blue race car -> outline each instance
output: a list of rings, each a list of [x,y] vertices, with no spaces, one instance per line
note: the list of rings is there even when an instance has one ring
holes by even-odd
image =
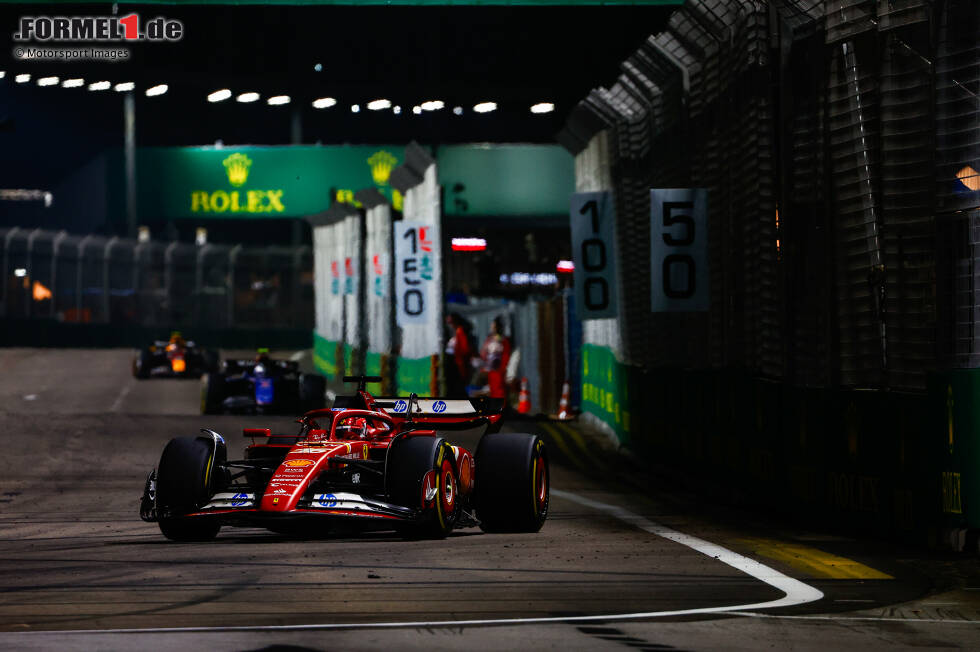
[[[202,379],[201,398],[201,414],[236,413],[269,414],[299,414],[325,406],[326,379],[318,374],[306,374],[299,371],[298,362],[271,358],[267,349],[260,349],[254,360],[226,360],[222,362],[220,372],[206,374]]]

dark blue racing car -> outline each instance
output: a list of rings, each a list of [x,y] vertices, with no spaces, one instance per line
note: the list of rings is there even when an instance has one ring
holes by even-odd
[[[310,410],[325,407],[326,378],[317,374],[300,373],[297,361],[274,359],[269,356],[267,349],[261,349],[254,360],[224,360],[219,371],[202,377],[201,400],[201,414],[234,413],[271,414],[300,414]]]

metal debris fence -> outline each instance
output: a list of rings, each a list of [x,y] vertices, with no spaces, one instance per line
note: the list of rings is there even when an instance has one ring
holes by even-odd
[[[189,329],[243,327],[311,329],[313,324],[312,252],[310,247],[251,247],[134,240],[12,227],[0,230],[2,253],[0,276],[4,279],[0,301],[0,318],[57,320],[62,322]]]
[[[558,140],[577,157],[578,190],[612,189],[616,201],[619,262],[623,282],[618,337],[598,336],[599,325],[586,326],[586,341],[611,346],[622,363],[640,368],[737,368],[759,377],[810,387],[883,388],[925,392],[928,373],[945,367],[980,367],[980,272],[975,264],[980,244],[980,146],[980,6],[976,2],[908,0],[688,0],[670,19],[667,30],[650,38],[622,64],[620,76],[610,88],[596,88],[575,108]],[[707,314],[660,314],[650,313],[649,188],[708,187],[711,308]]]

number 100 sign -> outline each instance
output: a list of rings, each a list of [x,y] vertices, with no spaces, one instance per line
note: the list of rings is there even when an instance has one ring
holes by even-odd
[[[612,194],[608,191],[575,193],[571,196],[570,219],[573,252],[576,308],[578,316],[582,320],[613,317],[617,316],[617,293],[614,232],[615,213]]]
[[[707,252],[707,189],[650,189],[651,207],[651,311],[659,312],[705,311],[709,309],[708,263]]]

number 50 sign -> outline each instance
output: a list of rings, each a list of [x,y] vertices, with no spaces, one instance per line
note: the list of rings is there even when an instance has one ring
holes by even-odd
[[[613,317],[617,316],[617,294],[614,231],[615,213],[612,194],[608,192],[583,192],[573,194],[571,199],[570,220],[572,240],[577,314],[581,320]]]
[[[650,189],[651,207],[651,311],[659,312],[705,311],[709,309],[707,250],[707,191],[703,189]]]

